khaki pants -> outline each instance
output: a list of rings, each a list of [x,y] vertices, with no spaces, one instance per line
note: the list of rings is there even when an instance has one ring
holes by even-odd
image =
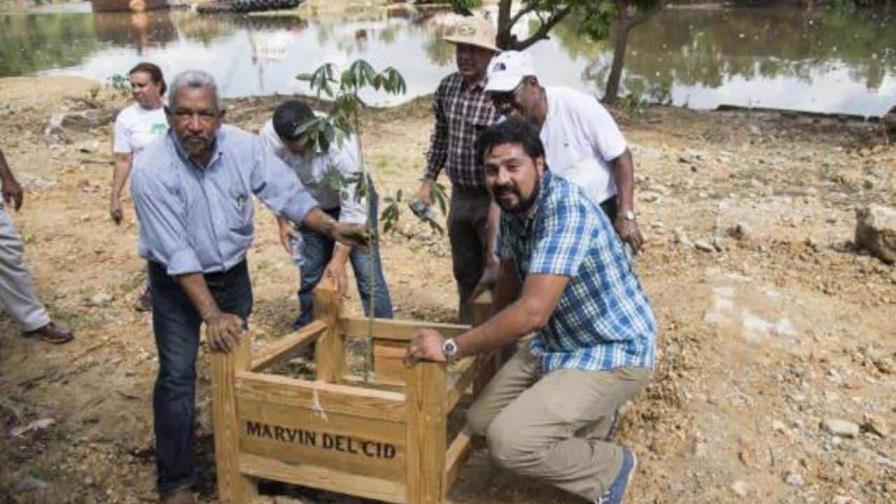
[[[0,306],[17,324],[21,330],[27,332],[37,330],[50,322],[49,316],[41,303],[37,299],[36,288],[24,262],[24,245],[10,218],[7,213],[2,202],[0,202]]]
[[[468,411],[468,422],[474,433],[486,437],[492,458],[500,466],[522,475],[540,479],[566,491],[592,501],[604,494],[621,469],[622,447],[599,439],[576,437],[576,433],[612,415],[620,406],[633,397],[647,384],[653,370],[645,368],[627,367],[605,371],[558,370],[542,375],[540,359],[532,355],[526,343],[521,343],[516,353],[497,374]]]

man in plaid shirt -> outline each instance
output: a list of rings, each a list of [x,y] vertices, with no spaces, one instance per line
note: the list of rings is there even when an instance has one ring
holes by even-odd
[[[493,270],[497,268],[497,259],[494,255],[493,233],[488,232],[489,226],[496,226],[498,213],[497,207],[492,207],[480,165],[475,157],[475,142],[479,133],[495,121],[496,115],[491,101],[484,92],[486,71],[491,58],[498,50],[495,44],[496,32],[489,21],[478,17],[465,18],[452,28],[452,32],[442,39],[456,45],[456,59],[458,71],[444,78],[435,92],[433,106],[435,124],[418,198],[428,205],[432,204],[432,186],[444,167],[452,184],[452,191],[447,225],[452,252],[453,270],[460,298],[459,319],[466,324],[471,321],[470,298],[486,266],[490,264]]]
[[[609,416],[646,386],[655,365],[656,323],[650,305],[605,213],[576,185],[552,174],[545,164],[544,148],[535,129],[519,119],[510,119],[487,129],[479,139],[477,151],[484,164],[486,184],[502,211],[497,252],[501,261],[495,295],[495,315],[483,324],[447,341],[434,330],[422,329],[410,343],[406,358],[411,365],[418,360],[449,361],[506,347],[534,333],[499,372],[468,411],[468,422],[474,433],[485,436],[493,459],[501,466],[526,476],[538,478],[590,501],[600,503],[621,503],[637,461],[629,449],[599,439],[576,435]]]

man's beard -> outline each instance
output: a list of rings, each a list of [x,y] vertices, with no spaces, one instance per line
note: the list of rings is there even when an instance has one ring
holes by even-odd
[[[184,135],[180,140],[181,144],[183,147],[191,157],[200,157],[208,153],[212,148],[214,144],[214,137],[211,138],[204,135]]]
[[[538,198],[540,191],[541,181],[538,179],[531,195],[529,198],[524,199],[519,191],[511,184],[501,187],[495,188],[494,195],[494,199],[498,206],[505,212],[516,215],[526,214],[534,205]],[[501,194],[510,193],[516,195],[518,202],[512,205],[504,203],[500,198]]]

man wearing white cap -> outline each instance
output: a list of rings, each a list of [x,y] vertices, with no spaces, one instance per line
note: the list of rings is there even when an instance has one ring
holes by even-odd
[[[444,78],[434,94],[433,109],[435,124],[418,198],[428,205],[432,203],[431,188],[444,167],[453,186],[447,224],[452,253],[453,271],[460,299],[459,319],[466,323],[471,321],[470,298],[485,269],[489,267],[496,272],[498,261],[494,253],[494,233],[488,231],[496,225],[499,212],[496,206],[491,210],[491,199],[485,185],[483,171],[475,156],[475,142],[480,132],[495,122],[497,116],[491,101],[485,93],[485,77],[489,62],[498,50],[495,44],[496,30],[488,20],[478,17],[467,17],[458,22],[442,40],[456,45],[456,62],[458,71]]]
[[[634,211],[634,171],[631,153],[614,119],[595,97],[570,88],[556,86],[544,87],[539,84],[531,54],[515,51],[505,51],[494,58],[489,66],[487,90],[499,114],[526,120],[540,130],[540,137],[546,148],[547,162],[553,172],[580,186],[594,203],[600,205],[611,221],[620,238],[637,252],[643,244],[643,237],[638,227]]]

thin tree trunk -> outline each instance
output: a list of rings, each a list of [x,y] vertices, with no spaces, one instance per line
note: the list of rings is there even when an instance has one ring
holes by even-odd
[[[609,104],[615,103],[618,98],[620,84],[624,63],[628,35],[630,28],[624,20],[620,20],[619,26],[614,34],[614,45],[613,56],[610,73],[607,80],[603,102]]]
[[[512,43],[510,22],[511,16],[512,0],[500,0],[498,9],[497,32],[497,37],[496,44],[499,49],[508,49]]]
[[[632,5],[631,0],[617,0],[618,13],[616,22],[617,28],[614,34],[614,50],[610,73],[607,80],[603,102],[609,104],[615,103],[618,97],[625,57],[628,37],[634,27],[648,20],[664,8],[667,2],[663,0],[658,1],[651,9],[632,15],[631,11]]]

